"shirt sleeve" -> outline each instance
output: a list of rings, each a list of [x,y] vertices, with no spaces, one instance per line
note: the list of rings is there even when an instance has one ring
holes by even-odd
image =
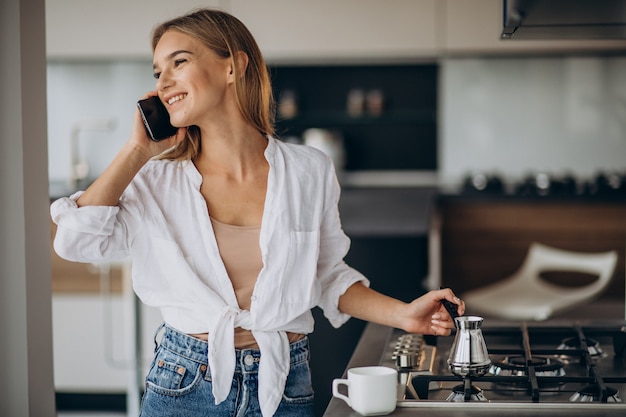
[[[128,235],[126,226],[120,219],[120,206],[87,206],[79,207],[76,202],[83,192],[81,191],[70,196],[61,198],[52,203],[50,210],[52,219],[57,226],[54,242],[54,249],[59,256],[65,259],[76,262],[91,262],[95,263],[109,261],[120,261],[126,259],[129,254]]]
[[[349,319],[349,315],[341,312],[338,308],[339,299],[349,287],[356,283],[360,282],[369,287],[370,281],[361,273],[347,264],[344,259],[350,248],[350,240],[343,230],[341,224],[338,203],[339,203],[340,189],[332,162],[326,176],[325,208],[320,233],[320,251],[318,261],[318,277],[320,281],[322,292],[319,304],[323,311],[325,316],[334,327],[339,327]]]

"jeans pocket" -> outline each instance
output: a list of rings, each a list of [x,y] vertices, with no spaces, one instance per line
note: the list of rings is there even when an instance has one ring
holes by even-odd
[[[303,404],[312,403],[314,395],[311,380],[311,376],[309,364],[308,360],[305,360],[295,364],[292,364],[287,378],[285,389],[283,396],[283,402],[291,404]]]
[[[180,396],[188,393],[194,390],[199,383],[203,380],[203,376],[207,369],[206,365],[177,355],[160,347],[150,370],[146,378],[146,389],[163,395],[174,396]]]

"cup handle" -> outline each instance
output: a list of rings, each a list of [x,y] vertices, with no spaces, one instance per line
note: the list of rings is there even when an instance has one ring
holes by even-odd
[[[334,379],[333,382],[332,386],[332,390],[333,396],[334,396],[345,401],[351,408],[352,406],[349,397],[340,393],[338,389],[341,384],[345,385],[348,389],[348,394],[349,396],[349,391],[350,381],[347,379]]]

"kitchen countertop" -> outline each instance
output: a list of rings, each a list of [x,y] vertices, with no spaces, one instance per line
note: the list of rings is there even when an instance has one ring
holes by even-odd
[[[402,236],[426,236],[429,230],[437,196],[437,189],[433,187],[377,188],[352,188],[346,187],[342,191],[339,208],[344,231],[351,237],[365,236],[369,237]]]
[[[532,410],[502,409],[491,409],[483,407],[478,408],[462,403],[455,403],[445,407],[435,404],[413,408],[398,408],[389,416],[405,417],[429,414],[428,417],[476,417],[495,416],[502,417],[503,413],[510,417],[544,417],[560,415],[570,417],[587,417],[591,415],[595,417],[610,417],[623,416],[624,408],[610,410],[596,408],[586,408],[584,404],[578,409],[537,408]],[[347,369],[360,366],[378,365],[390,333],[393,329],[378,324],[368,323],[348,364]],[[361,415],[354,411],[342,400],[333,397],[322,417],[361,417]]]

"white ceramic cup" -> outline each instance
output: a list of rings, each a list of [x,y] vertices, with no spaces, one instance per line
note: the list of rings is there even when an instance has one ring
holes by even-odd
[[[397,401],[398,383],[397,371],[391,368],[382,366],[370,366],[349,369],[347,373],[347,379],[334,379],[332,387],[333,396],[343,400],[355,411],[364,416],[386,415],[395,410]],[[347,388],[347,395],[339,393],[339,385],[345,385]]]

